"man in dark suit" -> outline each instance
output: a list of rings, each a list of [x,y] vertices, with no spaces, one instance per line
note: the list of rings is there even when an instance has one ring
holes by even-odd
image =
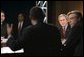
[[[71,28],[70,32],[68,36],[68,38],[65,44],[66,44],[65,48],[64,49],[64,54],[65,52],[64,56],[75,56],[80,55],[78,56],[83,56],[83,50],[82,52],[83,48],[83,39],[82,41],[83,37],[83,23],[81,22],[82,16],[82,15],[79,11],[75,10],[68,13],[68,14],[70,21]],[[81,44],[80,45],[80,43],[81,43]],[[81,49],[80,50],[80,48],[81,48]]]
[[[70,26],[68,20],[69,19],[67,15],[63,14],[60,14],[58,17],[59,24],[59,28],[61,35],[61,41],[64,46],[65,41],[66,43],[67,37],[68,35],[70,30]]]
[[[20,13],[19,13],[17,17],[17,21],[16,19],[13,25],[13,33],[12,34],[15,39],[19,38],[20,34],[21,36],[22,34],[23,29],[29,25],[26,21],[27,21],[25,15],[26,14]]]
[[[43,18],[44,20],[45,15],[42,10],[41,8],[37,7],[33,7],[30,11],[30,17],[32,25],[27,27],[27,28],[24,29],[21,37],[23,37],[17,40],[13,40],[13,38],[10,38],[7,43],[8,46],[13,50],[17,50],[21,48],[24,48],[24,54],[28,56],[60,56],[61,43],[61,39],[59,38],[61,38],[58,28],[51,25],[50,25],[43,23]]]

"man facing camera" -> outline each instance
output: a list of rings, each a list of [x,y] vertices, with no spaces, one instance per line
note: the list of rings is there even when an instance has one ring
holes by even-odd
[[[69,19],[67,15],[63,14],[61,14],[58,16],[58,20],[60,25],[59,27],[61,35],[61,41],[63,45],[64,45],[67,40],[67,36],[68,36],[70,30],[70,26],[68,20]]]
[[[61,38],[58,28],[54,26],[47,24],[43,23],[43,18],[44,20],[45,15],[41,8],[37,7],[33,7],[32,9],[31,7],[30,13],[30,17],[29,15],[32,24],[33,25],[29,26],[23,30],[23,32],[21,38],[17,40],[13,40],[11,37],[8,41],[7,44],[12,50],[17,50],[21,48],[24,48],[24,54],[27,56],[60,56],[61,43],[61,39],[59,38]]]

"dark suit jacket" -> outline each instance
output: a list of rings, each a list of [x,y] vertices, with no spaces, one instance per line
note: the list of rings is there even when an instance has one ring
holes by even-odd
[[[80,25],[80,35],[79,33],[80,37],[79,41],[75,49],[74,56],[83,56],[83,25],[83,21],[81,22],[82,24],[78,24]]]
[[[82,37],[77,46],[76,47],[74,54],[74,56],[83,56],[83,34]]]
[[[83,37],[83,26],[81,26],[78,22],[70,31],[70,32],[67,38],[68,38],[65,44],[67,45],[64,47],[63,53],[64,51],[63,55],[66,56],[73,56],[77,47],[80,42],[80,41]],[[80,45],[79,44],[79,46],[80,46]],[[81,50],[81,52],[82,52],[82,51]]]
[[[18,23],[20,22],[16,21],[13,25],[13,30],[12,34],[15,39],[19,38],[20,34],[21,36],[22,34],[23,29],[29,25],[29,24],[24,21],[23,20],[23,24],[20,32],[18,30]]]
[[[14,41],[13,38],[10,38],[7,43],[7,44],[12,50],[16,50],[22,48],[24,48],[24,51],[25,55],[32,56],[60,56],[61,42],[60,37],[61,39],[60,34],[58,28],[53,26],[42,23],[40,23],[34,26],[30,26],[24,29],[22,36],[22,38],[18,39],[20,40]]]

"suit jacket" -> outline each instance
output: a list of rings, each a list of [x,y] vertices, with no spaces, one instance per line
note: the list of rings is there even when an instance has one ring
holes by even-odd
[[[67,39],[67,37],[69,33],[71,28],[69,24],[68,25],[66,29],[65,34],[64,36],[63,34],[62,27],[59,28],[61,34],[61,38],[63,38]]]
[[[23,29],[29,25],[29,24],[24,21],[23,22],[22,28],[21,29],[19,33],[18,27],[18,23],[20,22],[16,21],[13,25],[13,30],[12,34],[15,39],[19,38],[20,34],[21,36],[22,34]]]
[[[83,26],[82,26],[78,23],[72,28],[71,28],[70,32],[67,38],[68,38],[65,44],[67,45],[64,47],[63,53],[64,51],[63,55],[66,56],[73,56],[77,47],[80,42],[80,41],[83,37]],[[80,46],[80,45],[79,44],[79,46]]]
[[[82,37],[77,46],[76,47],[74,54],[74,56],[83,56],[83,34]]]
[[[60,37],[61,39],[60,34],[58,28],[51,25],[49,25],[42,23],[40,23],[34,26],[33,25],[28,27],[23,30],[23,33],[20,39],[16,41],[16,39],[14,42],[13,38],[10,38],[7,43],[7,44],[12,50],[16,50],[22,48],[24,48],[24,54],[28,56],[60,56],[61,42]]]

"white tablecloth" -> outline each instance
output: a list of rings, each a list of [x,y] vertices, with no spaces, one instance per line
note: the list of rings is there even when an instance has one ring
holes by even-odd
[[[8,47],[5,47],[1,48],[1,54],[13,53],[23,53],[25,51],[23,49],[15,51],[13,51]]]

